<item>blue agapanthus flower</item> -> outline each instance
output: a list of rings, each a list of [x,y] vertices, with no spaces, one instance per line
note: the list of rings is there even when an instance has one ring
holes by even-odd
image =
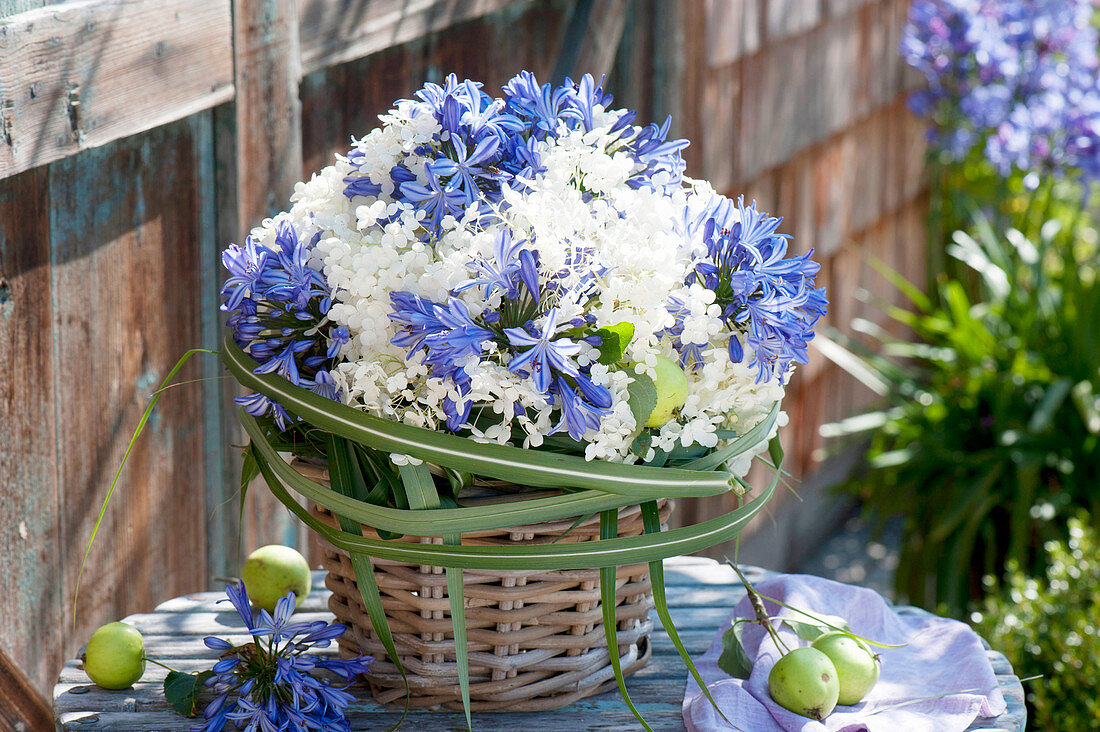
[[[610,392],[604,387],[594,384],[588,374],[584,373],[574,360],[583,346],[568,337],[559,334],[558,311],[552,307],[546,314],[541,331],[530,325],[522,328],[507,328],[503,331],[514,354],[508,364],[509,371],[530,375],[537,389],[562,407],[562,419],[552,432],[567,430],[573,439],[580,440],[588,429],[598,428],[601,417],[607,413],[613,402]],[[580,324],[570,322],[565,327],[575,327]]]
[[[910,97],[913,110],[933,120],[932,139],[951,159],[961,159],[976,147],[1005,176],[1015,169],[1036,174],[1072,174],[1079,171],[1087,181],[1100,178],[1100,125],[1096,124],[1100,103],[1100,66],[1097,28],[1091,24],[1093,8],[1089,0],[915,0],[911,6],[900,49],[907,62],[925,76],[928,86]]]
[[[432,367],[433,376],[446,377],[461,366],[461,361],[470,356],[480,355],[488,341],[495,337],[493,332],[477,324],[471,316],[467,307],[462,301],[452,297],[446,304],[436,303],[404,291],[391,293],[392,311],[389,316],[399,327],[399,332],[392,340],[393,344],[409,349],[409,359],[425,347],[424,363]]]
[[[750,365],[757,367],[757,382],[785,376],[792,363],[808,363],[807,343],[812,339],[814,326],[827,309],[826,289],[813,287],[820,266],[811,259],[813,250],[801,256],[787,257],[788,237],[776,232],[782,220],[757,211],[755,202],[746,207],[742,196],[734,207],[729,199],[716,198],[712,206],[693,218],[685,217],[684,232],[689,235],[700,233],[707,253],[699,259],[685,284],[700,283],[715,294],[715,301],[722,309],[722,318],[730,331],[728,349],[730,359],[737,364],[744,359],[744,346],[748,345],[753,355]],[[674,300],[668,307],[676,322],[668,332],[685,368],[698,366],[702,361],[698,345],[682,341],[685,314],[682,303]]]
[[[410,204],[424,213],[425,240],[440,236],[445,215],[461,218],[470,206],[501,203],[501,185],[524,188],[525,182],[543,171],[537,142],[571,130],[591,131],[595,127],[597,109],[608,110],[613,99],[590,74],[575,82],[568,78],[559,86],[539,82],[531,72],[522,71],[502,88],[502,100],[494,100],[481,89],[481,83],[449,75],[443,84],[428,83],[411,98],[398,103],[412,106],[412,116],[431,115],[440,126],[431,143],[419,146],[412,152],[424,159],[422,176],[413,175],[403,162],[392,168],[393,200]],[[668,139],[671,117],[662,125],[634,126],[634,111],[619,112],[610,128],[614,149],[627,153],[637,164],[627,183],[631,186],[670,189],[680,186],[685,165],[681,153],[688,141]],[[383,185],[362,171],[363,151],[354,148],[346,157],[356,171],[344,178],[344,195],[349,198],[381,196]]]
[[[207,647],[220,653],[220,658],[211,669],[214,675],[205,682],[217,695],[204,709],[204,723],[190,728],[195,732],[220,732],[228,722],[249,730],[305,731],[310,730],[351,730],[344,714],[353,697],[345,689],[359,674],[369,673],[372,657],[362,655],[348,659],[316,654],[315,650],[327,647],[347,630],[344,625],[322,621],[294,622],[295,596],[292,592],[279,600],[272,614],[263,609],[254,615],[244,583],[226,586],[226,595],[253,640],[240,647],[214,635],[203,640]]]
[[[536,303],[539,298],[539,279],[537,267],[537,254],[527,247],[527,240],[515,238],[510,230],[505,229],[498,236],[492,261],[482,258],[474,261],[467,266],[478,276],[455,288],[456,293],[474,287],[484,287],[484,295],[487,301],[499,290],[504,298],[511,300],[518,299],[525,290]]]
[[[291,382],[331,399],[340,397],[335,382],[324,366],[338,355],[342,345],[348,342],[350,335],[346,326],[333,327],[326,319],[332,301],[330,290],[322,274],[310,266],[310,254],[320,234],[304,240],[291,222],[281,221],[276,225],[275,248],[268,248],[248,237],[244,246],[231,245],[223,252],[222,263],[230,273],[221,290],[223,312],[229,313],[227,324],[237,345],[261,364],[254,371],[259,374],[276,373]],[[253,417],[272,417],[279,429],[284,430],[294,421],[281,405],[257,392],[234,399]]]

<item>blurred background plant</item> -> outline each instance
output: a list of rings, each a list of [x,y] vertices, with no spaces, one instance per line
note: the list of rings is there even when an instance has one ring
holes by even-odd
[[[1068,538],[1068,517],[1083,508],[1100,521],[1100,408],[1100,284],[1096,226],[1087,198],[1100,174],[1100,65],[1093,7],[1088,0],[915,0],[903,35],[902,54],[929,82],[912,100],[913,109],[930,120],[932,189],[929,287],[907,281],[880,266],[880,270],[910,298],[912,310],[882,305],[899,325],[887,331],[862,320],[853,324],[861,339],[822,339],[821,349],[884,397],[876,409],[822,429],[827,435],[869,438],[868,469],[847,484],[877,517],[904,516],[904,538],[896,580],[898,592],[912,603],[962,616],[983,594],[982,574],[1002,578],[1008,559],[1024,572],[1041,573],[1045,567],[1044,542]]]
[[[956,232],[947,253],[978,276],[974,292],[958,279],[941,277],[931,296],[887,270],[883,272],[908,294],[914,309],[890,308],[887,312],[914,337],[897,337],[862,320],[852,325],[869,339],[822,346],[823,350],[884,397],[878,408],[829,427],[829,435],[870,436],[867,471],[847,485],[864,499],[864,506],[881,518],[900,513],[906,518],[896,580],[897,588],[910,602],[963,617],[970,601],[980,596],[982,574],[1001,575],[1006,559],[1031,572],[1043,570],[1043,542],[1066,537],[1066,518],[1081,506],[1100,516],[1100,379],[1096,368],[1100,354],[1100,290],[1095,230],[1082,224],[1070,228],[1051,218],[1030,235],[1012,227],[999,233],[979,214],[977,233]]]
[[[981,633],[996,648],[1004,652],[1020,677],[1043,676],[1029,685],[1030,728],[1047,732],[1075,732],[1095,729],[1100,713],[1100,678],[1095,674],[1096,659],[1100,658],[1100,636],[1097,632],[1100,618],[1100,539],[1086,513],[1068,519],[1068,541],[1052,541],[1045,546],[1047,569],[1041,579],[1036,579],[1014,565],[1010,567],[1003,585],[999,587],[989,580],[990,597],[972,619]]]
[[[930,227],[933,243],[930,260],[935,271],[958,273],[942,256],[942,243],[954,230],[972,228],[971,211],[978,202],[1001,231],[1022,213],[1065,215],[1080,207],[1080,197],[1100,175],[1100,100],[1098,44],[1094,9],[1090,0],[914,0],[899,49],[907,63],[926,77],[927,86],[911,95],[911,109],[929,121]],[[1030,203],[1052,179],[1072,181],[1080,185],[1076,190],[1060,189],[1061,196],[1044,195],[1044,209],[1035,211]]]
[[[901,54],[928,82],[911,100],[913,110],[929,120],[930,155],[929,277],[926,283],[910,282],[876,262],[875,267],[908,297],[910,308],[879,304],[895,322],[888,330],[857,319],[854,339],[833,331],[818,341],[821,350],[882,397],[873,409],[822,429],[824,435],[868,445],[866,465],[843,488],[860,496],[868,513],[880,524],[901,515],[903,535],[895,584],[900,599],[961,618],[978,608],[971,618],[994,646],[1007,654],[1020,676],[1043,675],[1029,689],[1030,716],[1042,730],[1093,729],[1100,714],[1095,673],[1100,602],[1096,533],[1100,530],[1100,270],[1094,183],[1100,178],[1100,68],[1096,14],[1090,0],[914,0],[903,36]]]

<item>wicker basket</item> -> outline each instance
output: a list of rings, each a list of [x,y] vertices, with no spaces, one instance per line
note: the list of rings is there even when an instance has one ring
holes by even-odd
[[[512,572],[468,569],[463,571],[470,674],[471,710],[550,710],[615,688],[615,679],[606,646],[597,570]],[[462,709],[444,568],[373,559],[374,572],[389,624],[409,682],[412,706]],[[331,612],[350,629],[339,641],[342,654],[368,653],[376,658],[368,679],[375,699],[382,703],[404,703],[405,685],[374,632],[362,601],[348,553],[322,541]],[[617,568],[618,650],[624,675],[640,669],[650,657],[652,591],[646,563]],[[599,539],[599,519],[595,516],[579,522],[569,519],[463,534],[464,545],[590,541]],[[619,510],[619,536],[635,536],[643,532],[640,508],[633,506]],[[311,504],[312,515],[335,527],[337,520],[328,510]],[[442,544],[441,537],[404,537],[400,541]],[[659,501],[662,524],[671,512],[671,501]],[[364,526],[364,536],[377,537],[374,531]]]

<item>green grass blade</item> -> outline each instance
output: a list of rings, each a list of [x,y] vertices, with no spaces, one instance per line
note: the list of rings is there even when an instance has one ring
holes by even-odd
[[[875,371],[874,366],[836,341],[828,338],[823,333],[818,333],[812,342],[813,346],[824,356],[851,375],[876,394],[880,396],[886,396],[890,391],[890,384]]]
[[[693,678],[713,708],[727,724],[737,730],[741,730],[723,712],[712,695],[684,645],[673,622],[667,603],[662,560],[656,560],[649,563],[651,584],[655,609],[667,634]],[[651,534],[659,534],[661,530],[659,511],[655,500],[641,504],[644,531]]]
[[[602,614],[608,652],[618,688],[622,698],[640,724],[649,732],[653,732],[633,703],[626,688],[625,679],[622,671],[617,639],[616,602],[616,566],[600,568],[600,583]],[[617,511],[609,510],[601,513],[601,540],[608,540],[617,536]]]
[[[244,450],[239,488],[239,496],[238,517],[236,550],[234,558],[234,563],[240,562],[242,538],[244,523],[243,517],[245,511],[247,494],[250,482],[261,474],[253,451],[250,447]]]
[[[371,623],[388,655],[395,665],[404,683],[406,692],[402,716],[387,732],[392,732],[402,724],[408,712],[411,695],[408,680],[393,639],[369,557],[351,552],[350,556],[357,584]],[[329,467],[330,481],[336,490],[350,492],[354,490],[351,480],[351,469],[347,442],[334,435],[329,435],[326,440],[327,453],[330,457]],[[361,535],[362,529],[356,522],[337,514],[337,519],[344,531]],[[257,455],[256,459],[261,471],[265,469],[266,463]],[[269,475],[264,472],[265,480]]]
[[[451,617],[462,701],[468,729],[472,729],[469,668],[467,638],[465,619],[463,570],[456,568],[446,568],[447,583]],[[458,535],[448,535],[444,540],[448,543],[462,543]]]
[[[362,554],[350,554],[357,585],[371,624],[388,655],[397,668],[405,687],[405,698],[401,717],[386,732],[393,732],[400,727],[408,713],[411,696],[411,692],[406,672],[400,659],[384,609],[370,558]]]
[[[462,569],[447,567],[446,572],[451,620],[460,689],[468,728],[472,730],[468,651],[465,617],[464,586]],[[399,470],[412,510],[437,509],[440,505],[440,500],[431,472],[425,464],[399,466]],[[449,545],[461,546],[461,533],[449,533],[444,536],[444,542]]]
[[[932,307],[931,300],[920,288],[909,281],[902,275],[882,261],[874,257],[868,257],[867,262],[899,290],[918,308],[923,312],[928,312]]]
[[[684,497],[717,495],[729,491],[730,479],[726,472],[659,468],[586,460],[580,457],[492,444],[476,443],[466,438],[382,419],[295,386],[275,374],[255,374],[256,362],[227,337],[223,344],[222,359],[236,379],[244,386],[276,400],[291,413],[303,418],[317,427],[384,452],[409,455],[427,462],[443,465],[456,470],[508,480],[520,485],[583,488],[637,498]]]
[[[74,590],[73,605],[73,625],[76,626],[76,613],[79,590],[86,562],[111,498],[114,492],[121,474],[136,443],[159,400],[160,396],[180,369],[197,353],[205,353],[218,355],[218,352],[207,349],[190,349],[182,355],[170,371],[154,394],[138,423],[116,472],[101,506],[82,557]]]
[[[780,410],[780,403],[776,402],[764,420],[722,448],[695,460],[685,463],[682,467],[686,469],[699,470],[710,470],[723,464],[733,458],[760,444],[764,441],[775,424]]]
[[[412,511],[419,511],[440,508],[440,499],[431,474],[427,466],[422,464],[417,465],[409,464],[399,466],[399,471]]]

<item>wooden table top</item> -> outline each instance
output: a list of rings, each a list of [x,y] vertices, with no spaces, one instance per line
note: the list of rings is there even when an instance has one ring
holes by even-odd
[[[107,691],[92,684],[76,658],[64,666],[53,694],[57,729],[90,732],[108,730],[123,732],[184,731],[201,720],[184,718],[172,711],[161,692],[165,669],[149,663],[142,679],[129,690]],[[209,669],[218,654],[203,645],[202,637],[216,634],[238,644],[245,641],[239,619],[227,604],[216,605],[223,593],[203,592],[169,600],[157,607],[153,613],[132,615],[124,620],[142,631],[148,655],[184,672]],[[731,568],[708,559],[681,557],[665,561],[666,586],[671,613],[688,651],[695,657],[702,655],[745,592]],[[554,711],[525,713],[475,712],[474,728],[482,732],[512,731],[521,726],[541,732],[641,729],[615,690]],[[669,639],[656,621],[651,662],[628,679],[628,689],[635,704],[652,727],[659,732],[684,730],[680,712],[687,672]],[[998,719],[980,719],[969,729],[1023,732],[1025,719],[1023,688],[1002,653],[987,651],[1009,707]],[[365,690],[349,709],[348,717],[353,730],[385,730],[399,719],[401,712],[374,704]],[[442,732],[465,730],[462,713],[411,710],[402,730]],[[313,590],[295,615],[300,620],[334,619],[327,609],[328,590],[324,587],[322,572],[316,572]],[[768,574],[763,570],[744,568],[751,582]],[[899,609],[903,612],[925,612],[917,609]]]

